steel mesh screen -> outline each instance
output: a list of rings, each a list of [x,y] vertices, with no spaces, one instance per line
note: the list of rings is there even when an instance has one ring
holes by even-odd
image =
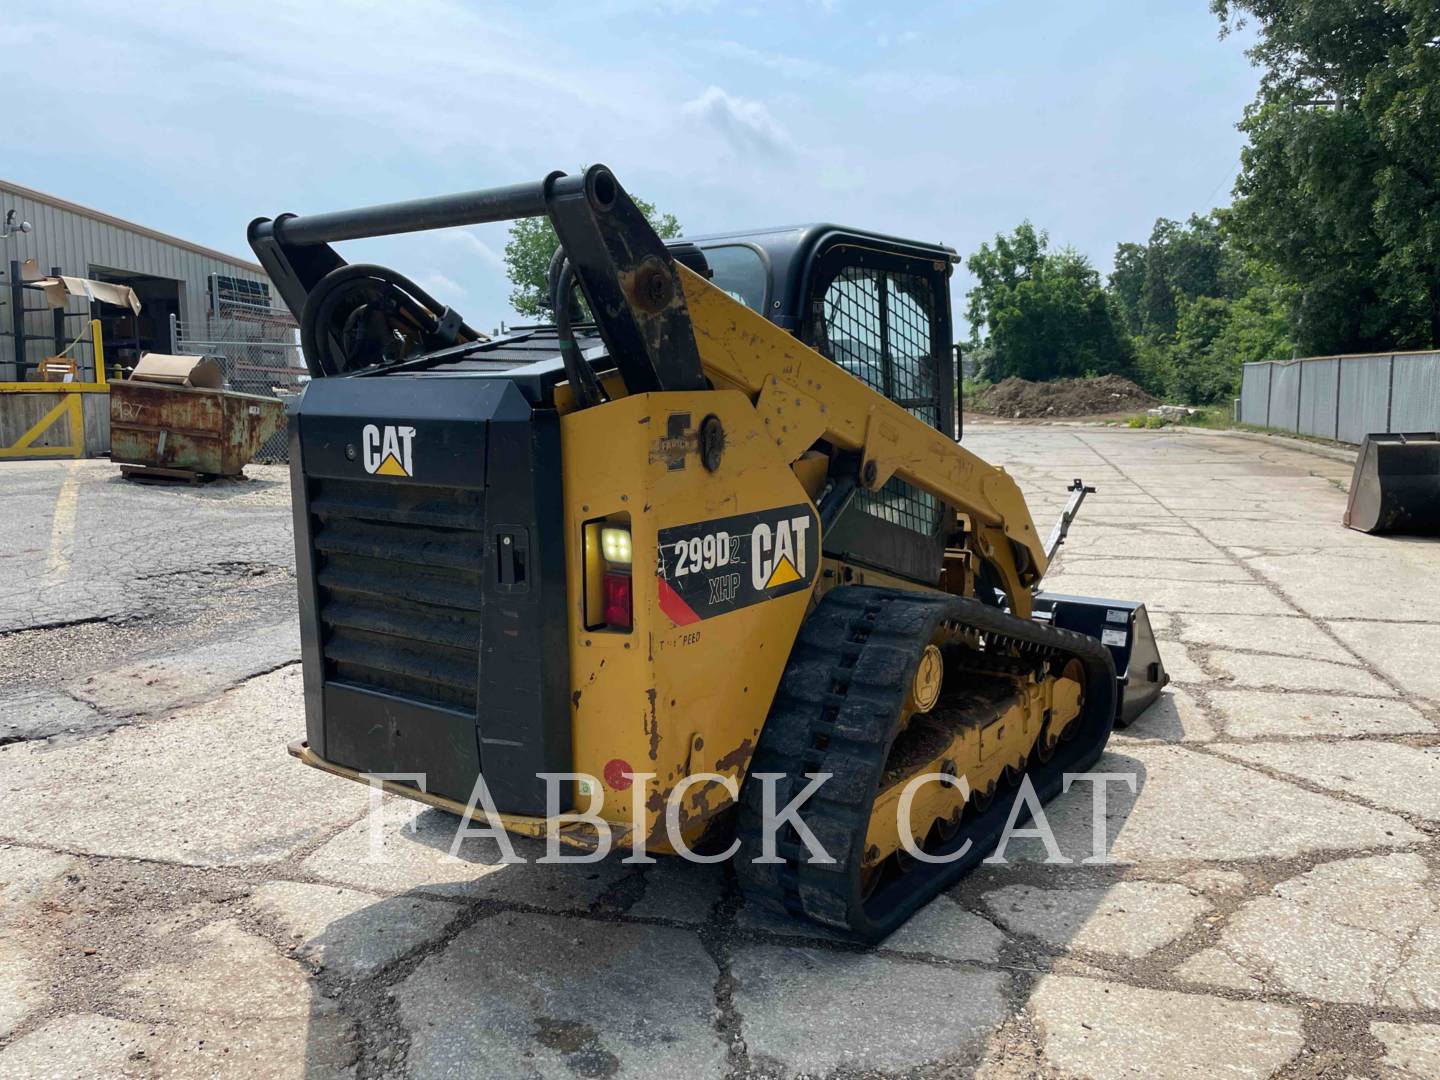
[[[932,344],[933,298],[929,280],[920,276],[852,266],[841,271],[827,289],[823,302],[825,337],[831,360],[933,427],[937,424],[939,408]],[[927,536],[934,532],[939,520],[939,500],[895,477],[876,492],[861,491],[854,501],[864,512]]]

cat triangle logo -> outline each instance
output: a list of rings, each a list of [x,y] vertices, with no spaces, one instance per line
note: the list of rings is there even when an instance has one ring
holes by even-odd
[[[367,473],[392,477],[413,477],[413,444],[417,429],[413,427],[367,424],[362,431],[363,465]]]
[[[379,475],[396,476],[405,476],[409,475],[394,454],[387,454],[375,472]]]
[[[766,589],[777,587],[801,580],[801,577],[788,557],[782,557],[777,562],[770,576],[764,585]]]

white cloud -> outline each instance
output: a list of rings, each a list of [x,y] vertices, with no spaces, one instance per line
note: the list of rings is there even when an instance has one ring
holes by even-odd
[[[416,277],[415,282],[442,302],[461,300],[466,294],[465,288],[439,271],[432,270]]]
[[[718,40],[707,47],[717,55],[733,60],[737,60],[790,77],[807,78],[833,73],[835,69],[811,58],[792,54],[754,48],[732,40]]]
[[[733,148],[743,153],[754,152],[774,156],[787,152],[791,145],[790,136],[773,117],[764,103],[731,95],[719,87],[712,85],[698,97],[682,105],[682,112],[707,124],[729,142]]]
[[[504,269],[504,262],[502,256],[473,230],[466,228],[446,230],[437,234],[467,251],[476,255],[483,261],[497,269]]]

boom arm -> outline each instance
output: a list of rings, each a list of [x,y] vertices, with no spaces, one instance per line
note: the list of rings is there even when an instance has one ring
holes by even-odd
[[[822,438],[843,449],[861,453],[861,486],[877,491],[894,475],[969,515],[985,559],[998,570],[1015,613],[1029,616],[1029,589],[1043,576],[1048,560],[1020,488],[1003,468],[988,464],[937,429],[930,426],[684,266],[677,265],[703,369],[713,382],[732,386],[752,396],[765,426],[788,461],[793,461]]]

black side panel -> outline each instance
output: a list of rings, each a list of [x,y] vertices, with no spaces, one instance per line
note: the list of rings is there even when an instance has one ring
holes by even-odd
[[[565,573],[558,422],[552,411],[534,411],[519,390],[505,379],[394,377],[337,377],[311,383],[297,409],[296,534],[309,741],[323,758],[362,772],[422,772],[429,791],[467,802],[482,766],[495,804],[505,812],[543,814],[545,787],[536,774],[570,769]]]

